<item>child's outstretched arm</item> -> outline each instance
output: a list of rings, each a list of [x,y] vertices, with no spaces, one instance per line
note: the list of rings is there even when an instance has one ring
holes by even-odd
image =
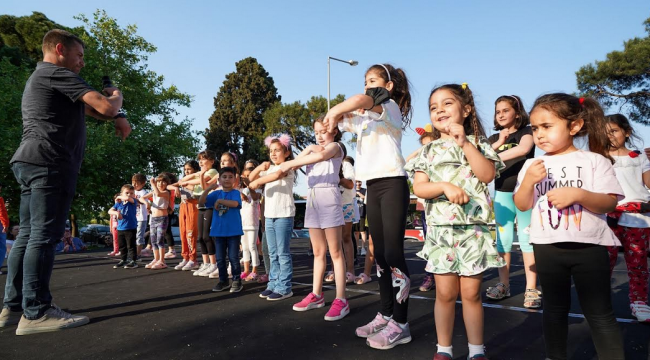
[[[252,190],[256,190],[257,189],[263,185],[283,178],[286,177],[287,173],[280,171],[278,171],[271,174],[266,175],[257,179],[257,180],[253,181],[249,184],[249,188]]]
[[[335,142],[326,145],[323,151],[317,152],[312,152],[308,155],[303,156],[290,161],[283,162],[280,166],[280,168],[283,173],[288,171],[293,168],[302,167],[302,166],[316,163],[327,160],[337,155],[341,151],[341,147]]]
[[[233,208],[237,208],[241,206],[241,203],[235,200],[218,199],[216,203],[215,201],[215,209],[217,209],[217,207],[219,204],[223,205],[227,207]]]
[[[122,214],[114,208],[110,208],[108,212],[109,215],[113,215],[117,217],[118,219],[122,219]]]
[[[506,161],[520,157],[524,157],[534,146],[534,141],[532,135],[524,135],[521,139],[518,145],[508,150],[502,152],[498,154],[502,161]]]
[[[414,177],[413,188],[414,194],[418,197],[424,199],[430,199],[437,198],[444,195],[450,202],[461,205],[469,202],[469,197],[463,189],[448,182],[430,182],[429,178],[424,172],[416,172]]]
[[[325,116],[322,123],[331,133],[339,122],[343,119],[343,115],[350,112],[360,109],[368,109],[372,108],[373,111],[378,112],[382,112],[381,105],[374,106],[374,101],[372,97],[364,94],[357,94],[336,105],[329,110]]]
[[[206,186],[203,186],[204,190],[201,196],[198,201],[198,205],[200,206],[204,206],[208,195],[212,190],[218,187],[218,184],[214,183],[213,184]],[[205,181],[203,179],[202,183],[205,185]]]
[[[270,162],[267,161],[262,163],[258,166],[250,173],[248,177],[251,182],[259,178],[260,173],[263,171],[267,171],[270,167]]]
[[[150,192],[145,195],[137,199],[140,203],[144,204],[148,204],[147,198],[148,199],[152,197],[153,197],[154,193],[152,192]]]
[[[314,144],[307,147],[299,154],[294,158],[298,159],[308,155],[312,153],[315,153],[320,152],[324,150],[324,147],[320,145]]]

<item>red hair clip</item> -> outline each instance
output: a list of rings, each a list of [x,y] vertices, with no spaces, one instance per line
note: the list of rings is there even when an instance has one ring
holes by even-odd
[[[582,106],[584,102],[585,98],[584,100],[584,97],[580,97],[579,100],[580,105]]]

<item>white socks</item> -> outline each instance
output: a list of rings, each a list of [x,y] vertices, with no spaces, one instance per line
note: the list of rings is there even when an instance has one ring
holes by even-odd
[[[453,359],[453,353],[452,346],[442,346],[438,344],[437,345],[437,352],[440,353],[446,353],[450,355]]]
[[[485,354],[484,346],[483,344],[477,345],[473,345],[469,343],[468,344],[469,352],[469,356],[470,358],[476,355],[481,354]]]

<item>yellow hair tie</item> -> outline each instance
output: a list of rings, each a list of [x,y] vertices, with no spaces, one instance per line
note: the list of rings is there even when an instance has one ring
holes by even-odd
[[[467,89],[468,84],[465,82],[461,84],[462,89],[465,90]]]

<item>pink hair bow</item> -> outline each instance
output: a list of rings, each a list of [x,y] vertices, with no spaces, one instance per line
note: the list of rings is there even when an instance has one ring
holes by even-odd
[[[287,149],[291,148],[290,147],[290,143],[291,139],[289,135],[287,134],[281,134],[279,137],[267,136],[264,141],[264,144],[268,147],[274,139],[276,139]]]

